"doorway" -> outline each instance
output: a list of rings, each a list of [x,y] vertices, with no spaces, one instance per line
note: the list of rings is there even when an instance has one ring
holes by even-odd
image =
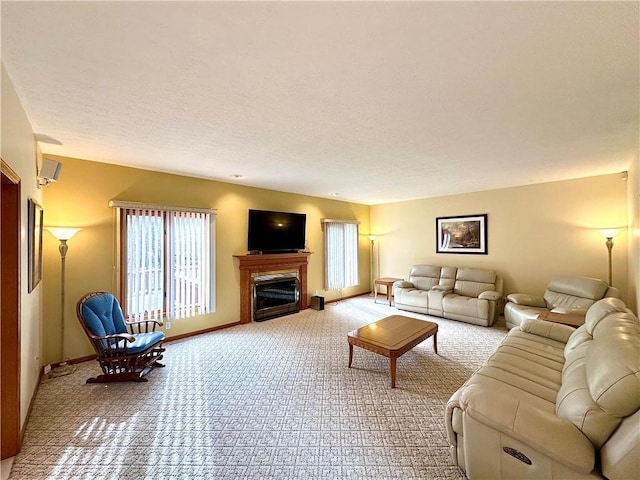
[[[0,372],[1,382],[0,427],[1,441],[0,446],[1,460],[14,456],[20,451],[20,286],[21,282],[20,263],[21,202],[20,179],[5,162],[1,160],[0,211],[0,228],[2,235],[0,242],[0,296],[1,300],[0,325]]]

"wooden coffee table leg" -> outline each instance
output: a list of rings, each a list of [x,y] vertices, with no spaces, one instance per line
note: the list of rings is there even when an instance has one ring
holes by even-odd
[[[396,360],[398,360],[394,357],[390,357],[390,363],[391,383],[391,388],[395,388],[396,384]]]
[[[433,336],[433,343],[434,353],[437,354],[438,354],[437,347],[437,331]]]
[[[348,368],[351,368],[353,355],[353,344],[350,343],[349,346],[349,359]]]

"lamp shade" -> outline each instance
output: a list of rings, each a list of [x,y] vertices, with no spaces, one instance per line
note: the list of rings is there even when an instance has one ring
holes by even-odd
[[[606,238],[612,238],[619,234],[622,229],[618,228],[613,228],[611,229],[600,229],[599,231],[602,236]]]
[[[47,230],[53,235],[60,241],[65,241],[73,237],[77,232],[81,230],[81,228],[61,227],[45,227],[46,231]]]

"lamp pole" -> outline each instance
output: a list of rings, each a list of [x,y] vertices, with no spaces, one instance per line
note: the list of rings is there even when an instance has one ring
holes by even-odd
[[[374,281],[375,277],[374,266],[374,244],[376,237],[375,235],[369,235],[368,237],[370,241],[371,249],[370,258],[371,256],[371,263],[370,267],[371,273],[370,272],[371,281],[371,294],[374,295],[375,293],[375,285]]]
[[[60,360],[59,368],[56,369],[54,376],[58,376],[67,375],[75,370],[68,368],[65,356],[65,297],[66,291],[65,287],[66,273],[66,255],[68,251],[67,241],[75,235],[81,228],[55,227],[45,227],[49,232],[59,240],[59,251],[61,258],[61,275],[60,279],[61,291],[60,320]]]
[[[65,284],[66,254],[68,250],[67,239],[60,239],[59,250],[61,257],[61,277],[60,281],[61,287],[61,309],[60,313],[61,323],[61,340],[60,351],[61,365],[65,365],[66,363],[64,343],[65,341],[65,337],[64,333],[65,329]]]
[[[608,270],[609,274],[608,281],[609,286],[613,285],[612,284],[612,255],[613,241],[613,237],[607,237],[606,239],[606,243],[605,243],[608,250]]]
[[[613,238],[621,231],[620,227],[615,229],[610,229],[600,230],[600,233],[606,240],[605,244],[607,248],[608,252],[608,285],[612,287],[612,249],[614,245]]]

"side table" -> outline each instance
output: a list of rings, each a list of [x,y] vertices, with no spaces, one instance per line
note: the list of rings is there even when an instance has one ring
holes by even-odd
[[[538,319],[553,322],[567,325],[572,327],[577,328],[581,326],[585,323],[585,315],[573,314],[568,313],[566,314],[547,311],[538,315]]]
[[[374,303],[376,302],[378,293],[378,285],[385,286],[386,288],[386,294],[390,307],[392,304],[392,300],[393,292],[392,288],[393,284],[397,281],[404,280],[403,278],[383,277],[384,278],[374,279]]]

